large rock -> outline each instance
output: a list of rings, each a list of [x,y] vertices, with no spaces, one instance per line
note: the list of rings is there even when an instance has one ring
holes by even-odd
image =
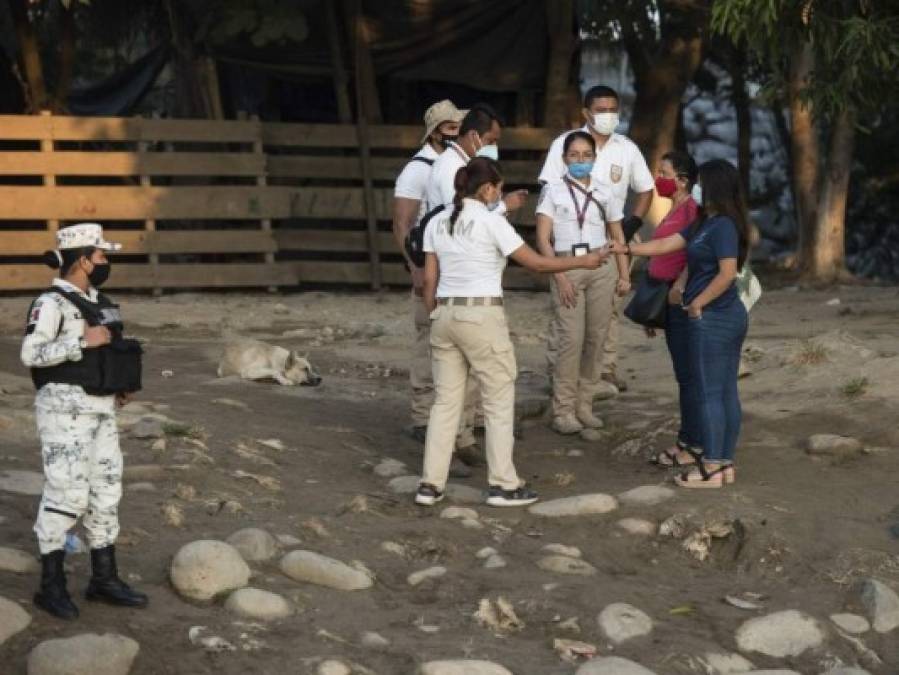
[[[379,464],[375,466],[373,470],[376,475],[385,478],[390,478],[409,474],[405,464],[398,460],[390,458],[384,458]]]
[[[127,675],[139,650],[139,644],[130,638],[116,634],[83,634],[74,637],[48,640],[37,645],[29,655],[27,665],[27,675]]]
[[[248,618],[262,620],[275,620],[288,617],[294,612],[288,601],[280,595],[256,588],[243,588],[235,591],[231,594],[225,604],[225,608],[236,615]]]
[[[864,633],[870,630],[871,626],[868,620],[864,617],[856,614],[846,613],[830,614],[831,621],[840,629],[847,633],[856,635]]]
[[[650,617],[639,609],[627,603],[613,603],[604,608],[597,617],[597,621],[602,632],[613,644],[620,644],[631,639],[647,635],[653,630],[653,623]]]
[[[656,524],[649,520],[638,518],[624,518],[619,520],[616,524],[619,528],[632,535],[645,536],[654,536],[658,528]]]
[[[547,517],[556,517],[604,514],[614,510],[618,507],[618,502],[614,497],[600,493],[595,493],[562,498],[531,505],[528,509],[532,514]]]
[[[32,471],[16,470],[6,470],[0,473],[0,491],[3,491],[32,496],[41,495],[43,491],[44,477],[42,473]]]
[[[837,456],[844,456],[853,455],[861,453],[864,448],[863,442],[855,438],[832,434],[815,434],[810,436],[807,442],[807,452],[814,455]]]
[[[674,497],[676,493],[673,489],[666,487],[654,485],[644,485],[632,489],[618,495],[618,499],[620,503],[628,506],[653,506],[668,500]]]
[[[146,417],[141,419],[133,425],[130,431],[132,437],[139,439],[155,439],[165,437],[165,428],[162,420],[152,417]]]
[[[40,567],[36,559],[31,555],[18,549],[6,547],[0,547],[0,571],[11,572],[21,574],[27,574],[39,572]]]
[[[296,550],[286,554],[281,560],[280,567],[283,573],[292,579],[345,591],[362,590],[371,587],[373,582],[371,576],[342,562],[309,550]]]
[[[316,675],[352,675],[352,668],[342,661],[334,659],[329,659],[320,663],[316,671]]]
[[[500,665],[489,661],[461,659],[459,660],[447,660],[427,662],[420,667],[418,675],[512,675],[511,671]]]
[[[855,603],[863,607],[875,631],[882,633],[887,633],[899,627],[899,595],[884,583],[875,579],[865,579],[852,590],[855,596]]]
[[[743,623],[737,631],[736,640],[739,648],[746,652],[756,652],[778,658],[795,657],[812,648],[818,647],[824,640],[824,633],[814,618],[795,610],[787,610],[751,619]]]
[[[624,658],[612,656],[613,657],[600,657],[592,659],[581,665],[577,670],[575,675],[655,675],[654,672],[635,662]]]
[[[227,538],[227,542],[239,551],[242,557],[249,562],[270,560],[276,556],[279,549],[277,539],[267,531],[257,528],[246,528],[237,531]]]
[[[251,570],[238,551],[232,545],[216,540],[198,540],[182,546],[173,559],[170,576],[175,589],[184,597],[196,600],[209,600],[220,594],[247,586]]]
[[[828,670],[822,673],[822,675],[871,675],[869,671],[856,667],[840,666]]]
[[[538,567],[546,571],[563,574],[586,576],[597,574],[596,568],[589,563],[581,559],[558,555],[550,555],[542,558],[537,562]]]
[[[0,596],[0,646],[11,637],[25,629],[31,623],[31,616],[20,606],[16,603]]]
[[[479,515],[477,511],[468,507],[448,506],[442,510],[439,517],[446,519],[466,519],[477,520],[479,519]]]

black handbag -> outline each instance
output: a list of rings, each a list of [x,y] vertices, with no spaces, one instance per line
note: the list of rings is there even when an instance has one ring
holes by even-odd
[[[658,280],[646,275],[637,288],[633,297],[624,310],[624,315],[631,320],[646,327],[664,329],[666,322],[666,316],[670,283],[662,280]]]

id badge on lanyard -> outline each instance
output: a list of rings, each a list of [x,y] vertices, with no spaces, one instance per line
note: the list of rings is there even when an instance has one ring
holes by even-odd
[[[590,251],[589,243],[583,241],[584,237],[584,227],[587,211],[589,207],[590,199],[589,194],[585,196],[583,208],[579,207],[575,193],[573,188],[571,182],[566,180],[566,184],[573,202],[576,216],[580,232],[580,237],[582,243],[572,245],[572,255],[577,256],[586,255]]]

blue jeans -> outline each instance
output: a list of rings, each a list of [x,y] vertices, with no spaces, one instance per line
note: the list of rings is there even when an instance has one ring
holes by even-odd
[[[740,431],[742,415],[737,385],[740,357],[748,326],[748,317],[743,303],[737,300],[725,308],[706,308],[699,319],[688,318],[687,347],[690,373],[691,407],[699,432],[699,444],[707,461],[727,464],[732,462]]]
[[[691,413],[690,367],[689,362],[688,345],[689,341],[688,330],[689,326],[687,312],[679,305],[669,304],[667,308],[665,334],[665,339],[672,362],[675,376],[679,390],[680,426],[678,434],[678,442],[690,446],[699,446],[699,433],[696,422],[696,416]]]

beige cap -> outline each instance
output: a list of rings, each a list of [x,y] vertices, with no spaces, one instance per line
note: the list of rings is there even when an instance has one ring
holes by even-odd
[[[425,113],[424,120],[426,131],[422,139],[422,143],[426,142],[431,133],[441,124],[448,121],[457,122],[461,122],[469,110],[458,110],[452,101],[447,99],[438,102],[429,107]]]
[[[108,251],[117,251],[123,248],[121,244],[108,242],[104,239],[101,225],[96,223],[80,223],[57,230],[56,238],[58,250],[73,249],[88,247],[92,247]]]

